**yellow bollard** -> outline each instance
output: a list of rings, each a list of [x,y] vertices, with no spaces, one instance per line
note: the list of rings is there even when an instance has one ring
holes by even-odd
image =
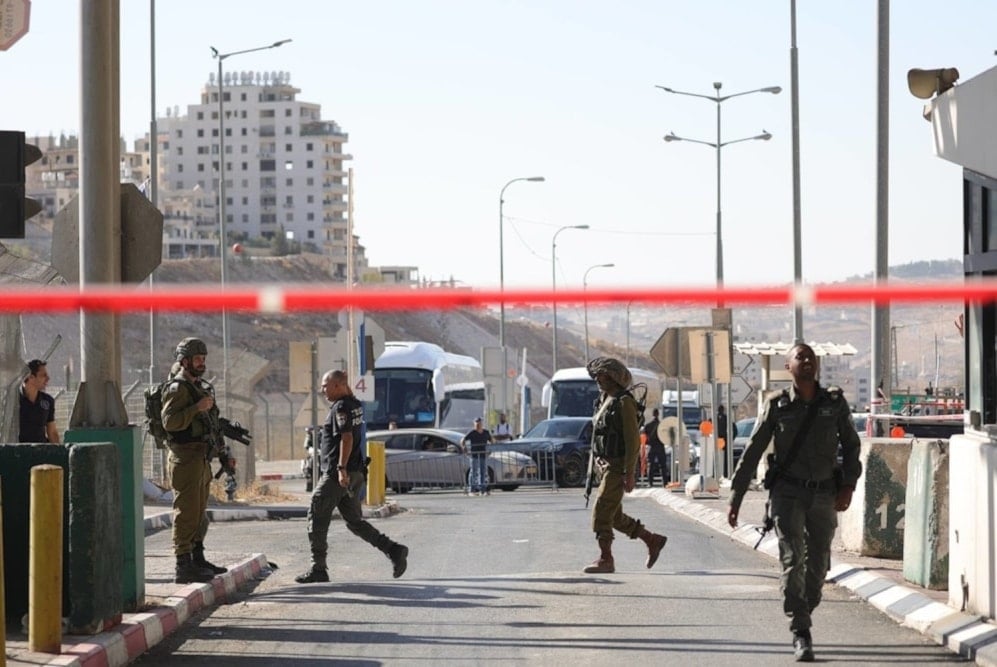
[[[6,667],[6,622],[4,573],[3,552],[3,533],[2,510],[2,485],[0,485],[0,667]],[[1,483],[3,478],[0,478]]]
[[[368,469],[366,503],[371,506],[383,505],[385,500],[385,449],[384,442],[374,441],[367,441],[367,454],[371,459]]]
[[[29,551],[29,579],[28,620],[29,650],[57,654],[61,652],[62,624],[63,516],[63,468],[53,465],[38,465],[31,468]]]

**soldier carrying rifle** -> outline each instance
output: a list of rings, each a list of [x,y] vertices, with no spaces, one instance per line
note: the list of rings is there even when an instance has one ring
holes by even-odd
[[[213,386],[202,378],[206,368],[207,347],[201,339],[187,337],[178,344],[171,373],[162,393],[162,422],[167,435],[169,481],[173,492],[173,520],[172,535],[176,560],[175,583],[208,582],[216,575],[227,572],[227,568],[214,565],[204,558],[204,539],[208,528],[207,509],[211,476],[209,461],[225,447],[222,436],[223,429],[214,397]],[[220,454],[223,469],[227,466],[228,451]]]

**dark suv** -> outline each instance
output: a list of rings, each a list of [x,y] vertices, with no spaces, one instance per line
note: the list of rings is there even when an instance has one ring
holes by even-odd
[[[527,454],[537,462],[540,479],[547,480],[556,479],[558,486],[575,487],[584,486],[588,467],[588,460],[592,434],[592,420],[588,417],[556,417],[539,422],[520,438],[490,446],[490,449],[505,449]]]

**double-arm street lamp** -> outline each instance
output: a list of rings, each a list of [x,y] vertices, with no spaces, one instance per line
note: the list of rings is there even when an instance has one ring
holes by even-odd
[[[500,192],[499,203],[499,226],[500,238],[499,242],[500,260],[500,293],[503,297],[500,307],[500,317],[499,344],[504,350],[505,344],[505,314],[504,291],[504,218],[503,213],[504,197],[504,193],[507,188],[514,183],[523,181],[536,182],[542,182],[546,180],[543,176],[527,177],[515,178],[507,182],[502,188]]]
[[[716,277],[718,290],[723,287],[723,255],[722,232],[721,195],[721,149],[725,146],[745,141],[758,140],[767,140],[771,139],[771,134],[763,130],[761,134],[725,142],[721,140],[721,105],[724,101],[737,97],[755,93],[766,93],[777,94],[781,92],[781,87],[773,86],[746,91],[728,95],[721,95],[720,91],[722,86],[722,82],[714,82],[713,86],[716,91],[715,95],[707,95],[680,91],[658,85],[656,87],[673,94],[697,97],[713,101],[716,105],[716,116],[717,138],[715,142],[711,142],[681,137],[676,135],[672,132],[664,137],[665,142],[678,141],[684,141],[702,144],[716,149],[717,187],[716,226]],[[722,300],[718,295],[718,307],[722,307]]]
[[[265,46],[221,54],[215,47],[209,47],[213,56],[218,62],[218,72],[219,148],[219,163],[218,172],[219,176],[218,197],[219,225],[219,242],[221,274],[221,286],[224,291],[227,280],[227,259],[228,245],[226,227],[226,200],[225,155],[224,100],[223,61],[232,56],[276,48],[292,41],[291,39],[284,39]],[[223,308],[222,314],[223,388],[225,400],[224,406],[227,412],[229,408],[229,330],[227,318],[227,310]]]
[[[584,323],[585,345],[584,349],[585,363],[587,364],[589,360],[589,337],[588,318],[587,314],[588,310],[587,299],[584,304]],[[595,269],[602,268],[611,268],[616,265],[613,263],[608,263],[590,266],[585,272],[583,276],[583,292],[587,291],[587,279],[589,272]]]
[[[589,229],[589,225],[585,224],[577,225],[562,226],[554,233],[552,241],[552,277],[553,315],[552,356],[552,376],[558,369],[557,360],[558,346],[557,339],[557,314],[556,289],[556,240],[558,235],[563,231],[571,229],[585,230]]]

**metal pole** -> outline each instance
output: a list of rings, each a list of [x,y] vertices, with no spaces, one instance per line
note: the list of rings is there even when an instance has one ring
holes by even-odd
[[[718,290],[723,288],[723,254],[722,231],[721,192],[721,105],[720,90],[722,86],[722,82],[713,82],[717,95],[716,107],[717,123],[716,158],[717,170],[716,182],[717,188],[716,227],[716,281]],[[717,308],[723,308],[723,300],[718,293]]]
[[[589,345],[588,312],[587,300],[583,303],[584,321],[584,362],[587,366],[589,359]],[[584,278],[583,279],[583,293],[587,291],[587,270]]]
[[[794,284],[798,286],[802,284],[801,232],[800,139],[799,102],[799,78],[798,55],[796,40],[796,0],[791,0],[791,99],[792,131],[793,231],[794,261]],[[802,306],[797,303],[794,307],[794,336],[796,342],[804,342]]]
[[[876,213],[876,266],[874,282],[878,284],[888,281],[888,243],[889,113],[889,0],[878,0],[878,66],[877,89],[877,190]],[[880,306],[874,305],[872,309],[872,391],[876,390],[882,381],[884,399],[886,403],[885,412],[889,412],[892,388],[889,353],[890,309],[888,304]]]
[[[155,0],[150,0],[150,60],[151,64],[150,79],[151,86],[150,99],[151,116],[150,121],[150,171],[148,187],[150,203],[156,208],[158,201],[158,135],[156,109],[156,95]],[[155,310],[149,309],[149,384],[155,384],[156,380],[155,374],[157,346],[156,341],[156,329],[157,319]],[[148,281],[151,290],[154,284],[154,270],[150,273]],[[161,242],[161,238],[159,246],[161,255]]]
[[[504,217],[503,212],[504,200],[503,198],[505,189],[512,181],[502,188],[500,193],[499,206],[499,233],[500,237],[499,242],[500,276],[500,294],[502,298],[500,302],[500,311],[499,344],[504,350],[505,344],[505,314],[504,291]],[[505,368],[503,368],[503,378],[505,374]],[[503,405],[505,400],[503,396]]]
[[[226,207],[225,161],[223,62],[225,55],[218,55],[218,98],[219,120],[219,231],[220,268],[221,272],[220,281],[223,292],[227,283],[227,252]],[[223,359],[223,391],[224,401],[222,407],[227,415],[229,404],[229,331],[227,309],[222,307],[221,316]]]
[[[626,364],[629,368],[630,362],[630,352],[631,348],[630,341],[630,312],[632,301],[627,303],[626,310]]]
[[[556,237],[563,231],[567,229],[574,229],[585,230],[590,228],[588,224],[563,226],[554,233],[552,241],[552,294],[556,293]],[[553,300],[553,329],[552,352],[552,375],[557,372],[558,367],[557,360],[558,345],[557,340],[557,302],[555,297]]]

